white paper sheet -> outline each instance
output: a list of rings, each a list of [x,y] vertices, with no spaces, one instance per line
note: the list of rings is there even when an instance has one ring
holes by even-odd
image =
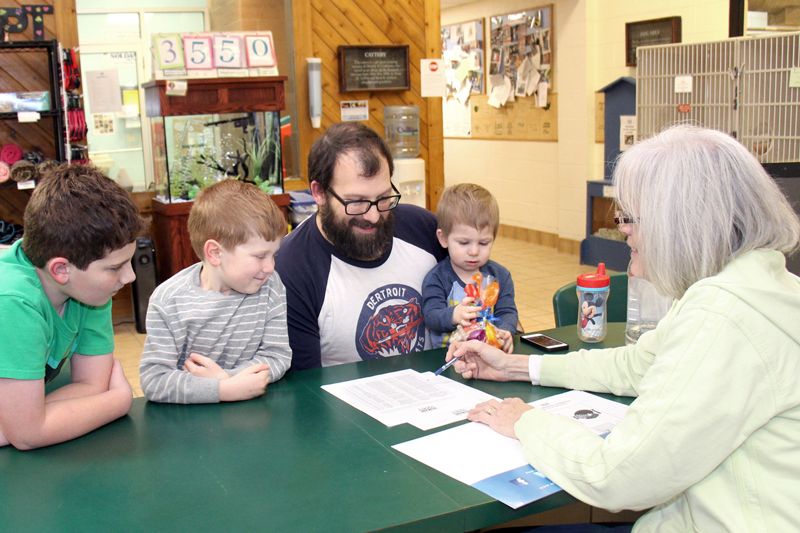
[[[477,488],[514,508],[561,490],[554,483],[530,466],[525,458],[519,441],[503,436],[480,423],[470,423],[392,446],[397,450],[459,481]],[[578,421],[597,434],[604,436],[623,418],[628,406],[581,391],[570,391],[531,403],[537,408]]]
[[[349,404],[390,427],[404,423],[409,423],[423,430],[427,430],[464,419],[468,410],[478,403],[495,398],[483,392],[443,376],[435,376],[432,372],[421,373],[408,369],[400,371],[344,382],[322,386],[323,389]]]

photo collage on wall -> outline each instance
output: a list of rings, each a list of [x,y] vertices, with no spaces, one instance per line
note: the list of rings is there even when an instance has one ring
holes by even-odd
[[[442,46],[442,52],[445,63],[445,72],[447,93],[445,97],[458,99],[460,103],[465,104],[471,94],[484,94],[484,25],[482,19],[468,22],[442,26],[441,32]]]
[[[552,75],[553,50],[552,5],[519,12],[491,17],[491,26],[489,78],[490,97],[489,104],[498,107],[519,97],[535,97],[537,107],[547,107]]]

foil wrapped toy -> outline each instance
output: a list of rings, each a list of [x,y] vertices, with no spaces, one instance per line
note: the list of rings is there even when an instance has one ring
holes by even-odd
[[[450,342],[469,340],[478,340],[499,348],[503,347],[497,336],[496,329],[493,323],[497,320],[494,316],[494,308],[499,295],[499,282],[491,275],[484,276],[479,272],[472,276],[473,283],[465,285],[465,292],[468,297],[474,298],[474,305],[480,307],[478,317],[467,326],[458,325],[456,329],[450,336]]]

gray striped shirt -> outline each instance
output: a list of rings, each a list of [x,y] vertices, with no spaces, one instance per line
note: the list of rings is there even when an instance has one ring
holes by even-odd
[[[194,376],[183,369],[183,363],[188,354],[194,352],[211,358],[231,376],[252,364],[266,363],[270,370],[270,382],[280,379],[292,363],[287,333],[285,288],[277,272],[273,273],[257,293],[250,295],[235,293],[228,295],[202,289],[200,285],[201,262],[183,270],[156,288],[150,299],[146,321],[147,335],[140,365],[140,382],[146,398],[152,401],[176,403],[211,403],[219,401],[219,379]]]

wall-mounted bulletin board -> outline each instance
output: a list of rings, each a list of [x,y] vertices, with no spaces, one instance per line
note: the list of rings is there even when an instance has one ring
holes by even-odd
[[[550,105],[546,109],[536,106],[534,100],[530,98],[521,98],[498,109],[490,106],[486,95],[477,95],[472,97],[470,101],[471,125],[471,139],[494,140],[539,141],[558,141],[557,94],[550,94]]]
[[[547,5],[509,14],[492,16],[490,20],[490,44],[489,85],[492,97],[499,100],[500,105],[515,98],[536,96],[538,105],[546,107],[549,93],[552,89],[552,66],[554,62],[553,5]]]
[[[487,21],[490,32],[489,76],[487,94],[471,94],[467,102],[455,92],[443,101],[444,136],[448,138],[462,138],[492,140],[557,141],[557,99],[552,90],[555,39],[553,19],[553,6],[549,4],[513,13],[493,16]],[[446,35],[466,34],[463,23],[443,27],[443,55],[447,50],[444,28],[451,28]]]
[[[462,23],[443,25],[441,29],[442,45],[442,52],[445,64],[445,71],[447,91],[446,97],[456,97],[464,104],[471,94],[484,94],[485,75],[484,64],[485,59],[484,34],[484,22],[482,18]]]

